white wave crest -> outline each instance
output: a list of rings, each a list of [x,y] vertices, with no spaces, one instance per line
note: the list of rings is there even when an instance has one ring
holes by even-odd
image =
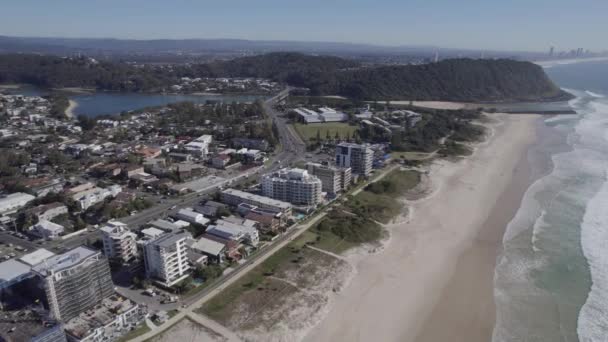
[[[579,314],[577,333],[582,342],[605,341],[608,328],[608,286],[608,251],[605,246],[608,239],[608,195],[608,182],[605,182],[599,191],[588,204],[583,220],[581,232],[581,240],[584,254],[590,266],[592,285],[589,295]]]
[[[597,98],[605,98],[605,96],[604,95],[592,92],[592,91],[587,90],[584,92],[590,96]]]
[[[539,216],[534,224],[533,228],[532,239],[532,247],[534,252],[536,253],[540,251],[536,244],[542,231],[547,225],[545,221],[544,220],[546,214],[547,214],[546,210],[542,210],[540,216]]]

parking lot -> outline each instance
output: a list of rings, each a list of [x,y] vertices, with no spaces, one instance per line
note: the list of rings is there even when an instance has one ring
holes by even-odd
[[[30,249],[14,243],[10,242],[0,242],[0,261],[4,261],[18,257],[30,251]],[[1,233],[6,235],[6,232]],[[2,239],[5,240],[7,239]]]

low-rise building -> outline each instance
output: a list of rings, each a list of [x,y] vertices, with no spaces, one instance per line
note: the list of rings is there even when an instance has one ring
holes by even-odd
[[[174,215],[177,219],[185,221],[191,224],[195,224],[204,225],[208,224],[210,222],[209,219],[205,218],[202,214],[195,211],[190,208],[183,208],[185,209],[181,209]]]
[[[161,219],[158,219],[148,223],[148,225],[154,228],[156,228],[168,233],[170,232],[174,232],[180,229],[180,227],[169,221]]]
[[[203,135],[198,138],[184,145],[184,148],[187,152],[200,158],[204,158],[208,154],[210,145],[212,141],[212,136],[208,135]]]
[[[244,216],[245,219],[257,222],[261,231],[266,232],[277,232],[281,225],[281,219],[277,218],[275,214],[271,212],[267,212],[258,209],[254,209],[247,212]]]
[[[104,299],[96,306],[80,314],[67,322],[64,327],[70,341],[90,342],[115,341],[140,324],[145,318],[146,310],[130,300],[121,297],[117,295],[112,296]]]
[[[55,193],[59,193],[63,191],[64,181],[58,178],[52,179],[48,177],[44,177],[40,178],[34,178],[26,180],[23,184],[26,187],[31,190],[32,193],[39,197],[43,197],[47,195],[52,192]]]
[[[222,191],[221,194],[221,201],[236,208],[241,203],[249,204],[261,208],[273,211],[277,213],[281,213],[285,216],[291,215],[292,209],[292,205],[286,202],[259,195],[253,194],[235,189],[230,188]]]
[[[211,159],[211,163],[212,167],[219,169],[224,169],[231,159],[230,155],[226,154],[218,154]]]
[[[110,187],[104,188],[95,187],[85,190],[74,193],[72,197],[79,205],[82,210],[86,210],[92,206],[105,200],[106,198],[115,196],[119,194],[122,190],[121,185],[111,185]]]
[[[209,201],[205,202],[204,206],[197,207],[196,211],[200,212],[201,213],[205,216],[209,218],[215,218],[219,216],[219,214],[227,210],[227,206],[225,204],[209,200]]]
[[[20,192],[16,192],[5,196],[0,199],[0,215],[4,215],[13,213],[17,211],[35,199],[36,197],[32,195]]]
[[[55,239],[59,237],[64,232],[65,228],[61,225],[45,220],[41,220],[36,224],[34,225],[28,230],[33,234],[41,238],[46,239]]]
[[[49,221],[58,216],[68,213],[68,208],[63,204],[59,202],[55,202],[48,204],[44,205],[40,205],[31,209],[29,209],[27,213],[31,215],[36,217],[39,221],[41,220],[45,220]]]
[[[213,235],[224,239],[246,243],[255,247],[259,242],[259,234],[257,228],[257,223],[253,221],[247,220],[227,218],[228,219],[223,219],[217,220],[215,224],[209,226],[205,234]]]
[[[225,255],[227,248],[225,244],[211,239],[203,235],[199,239],[195,240],[191,240],[188,244],[190,250],[204,255],[208,257],[209,262],[217,263],[221,263],[225,261]]]
[[[52,321],[48,321],[41,317],[37,317],[34,319],[27,319],[21,320],[19,316],[14,320],[6,319],[0,322],[0,341],[11,342],[66,342],[68,341],[62,325]]]

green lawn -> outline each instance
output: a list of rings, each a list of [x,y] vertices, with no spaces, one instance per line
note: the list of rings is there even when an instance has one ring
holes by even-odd
[[[241,278],[233,284],[226,288],[221,293],[214,297],[197,310],[214,318],[219,318],[227,305],[234,302],[244,292],[257,287],[264,282],[266,275],[271,274],[283,263],[289,263],[290,257],[294,254],[294,250],[299,248],[290,244],[270,256],[262,263],[247,273]]]
[[[337,254],[340,254],[351,248],[358,246],[360,244],[348,241],[336,235],[330,231],[320,231],[313,227],[299,237],[294,243],[304,246],[305,244]]]
[[[387,175],[382,179],[366,187],[364,191],[355,196],[350,198],[345,204],[349,211],[361,216],[373,219],[382,223],[388,223],[402,211],[403,204],[396,200],[409,190],[416,186],[420,180],[420,174],[415,171],[408,171],[394,170]]]
[[[404,160],[417,161],[423,160],[429,158],[430,153],[420,152],[412,152],[393,151],[391,154],[392,159],[397,160],[406,159]]]
[[[331,140],[335,138],[336,133],[338,133],[342,139],[353,136],[354,132],[357,130],[358,126],[352,126],[347,123],[327,123],[307,124],[297,123],[293,125],[295,129],[305,142],[310,143],[316,140],[317,135],[318,131],[322,140],[326,140],[328,132]]]
[[[143,322],[137,327],[121,337],[118,341],[119,342],[125,342],[145,334],[150,331],[150,328],[145,324],[147,323]]]
[[[300,290],[306,293],[308,289],[314,288],[318,282],[340,266],[344,266],[346,262],[326,254],[304,246],[311,234],[307,237],[297,239],[255,268],[243,278],[231,285],[195,311],[206,315],[232,329],[241,330],[255,329],[257,327],[276,324],[272,315],[282,315],[292,310],[292,306],[285,306],[285,301],[291,296]],[[314,295],[307,298],[314,299]]]

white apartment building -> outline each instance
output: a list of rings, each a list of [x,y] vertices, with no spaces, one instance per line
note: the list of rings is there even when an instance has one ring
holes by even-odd
[[[166,287],[170,287],[178,283],[188,277],[190,269],[187,252],[187,241],[193,238],[188,232],[177,232],[175,233],[168,233],[161,235],[146,243],[143,248],[144,254],[144,261],[146,276],[152,279],[160,285]]]
[[[94,205],[101,202],[109,197],[113,197],[119,194],[122,190],[121,186],[117,185],[111,185],[110,187],[104,188],[95,187],[82,191],[74,193],[72,197],[75,201],[79,203],[81,209],[85,210]]]
[[[367,178],[371,173],[374,153],[372,149],[365,145],[349,143],[340,143],[336,148],[336,165],[339,167],[346,168],[350,167],[353,173]]]
[[[40,220],[39,222],[30,228],[30,232],[41,238],[46,239],[55,239],[59,237],[65,230],[63,226],[46,220]]]
[[[49,204],[41,205],[28,210],[28,213],[35,216],[40,220],[45,220],[49,221],[56,217],[60,215],[67,214],[69,209],[64,204],[57,202]]]
[[[17,192],[8,195],[0,199],[0,215],[3,215],[13,213],[35,199],[35,196],[25,193]]]
[[[203,135],[198,138],[184,145],[184,149],[189,153],[199,157],[203,158],[207,156],[209,152],[209,147],[213,139],[211,135]]]
[[[182,220],[191,224],[195,224],[204,225],[209,224],[210,220],[204,217],[204,215],[195,211],[191,208],[183,208],[185,209],[181,209],[174,215],[176,219],[181,220]]]
[[[63,254],[50,257],[32,268],[32,272],[41,279],[41,284],[46,293],[46,300],[52,317],[57,320],[67,321],[92,308],[99,304],[103,299],[108,297],[114,293],[114,288],[107,259],[99,252],[80,246]]]
[[[137,251],[136,234],[130,231],[127,225],[118,221],[110,221],[100,229],[102,236],[104,254],[108,259],[117,261],[123,263],[128,263],[136,259],[138,253]]]
[[[335,195],[336,194],[347,189],[351,182],[351,168],[340,168],[309,162],[307,165],[307,171],[321,180],[322,184],[322,191]]]
[[[294,168],[295,169],[284,169],[262,176],[262,195],[275,199],[288,202],[295,205],[314,206],[318,204],[321,200],[322,184],[320,179],[310,174],[306,170]]]

